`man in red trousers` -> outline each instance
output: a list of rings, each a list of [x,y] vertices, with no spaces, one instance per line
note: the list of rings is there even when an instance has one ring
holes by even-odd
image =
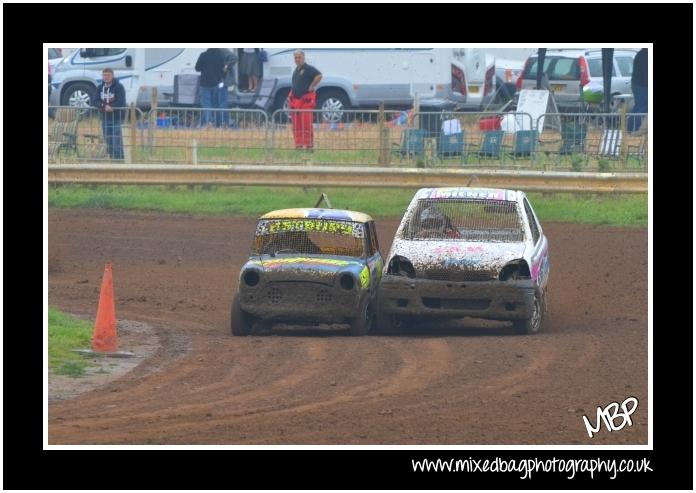
[[[289,95],[289,105],[290,109],[298,110],[313,110],[316,105],[316,94],[315,90],[322,78],[322,74],[314,67],[305,62],[305,53],[301,50],[294,51],[294,59],[296,64],[296,68],[292,76],[292,89]],[[309,111],[303,112],[292,112],[292,120],[294,139],[296,149],[304,149],[313,150],[313,113]]]

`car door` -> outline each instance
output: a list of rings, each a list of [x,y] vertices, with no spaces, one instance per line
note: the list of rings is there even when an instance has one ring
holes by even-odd
[[[535,215],[533,210],[526,197],[524,197],[523,202],[524,206],[524,210],[527,220],[533,244],[531,256],[531,276],[533,281],[536,286],[543,290],[545,289],[548,281],[549,267],[548,242]]]

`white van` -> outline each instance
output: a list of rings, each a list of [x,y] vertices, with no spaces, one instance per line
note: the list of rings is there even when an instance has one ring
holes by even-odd
[[[489,104],[496,93],[496,59],[485,50],[476,48],[465,48],[463,49],[454,49],[453,54],[458,63],[464,67],[464,71],[466,75],[466,100],[459,108],[479,111]]]
[[[478,97],[492,95],[494,88],[486,85],[488,71],[492,69],[476,57],[476,50],[467,50],[466,54],[459,49],[397,48],[356,49],[348,48],[306,48],[305,53],[307,62],[322,72],[323,78],[317,89],[317,108],[336,111],[349,108],[373,108],[383,102],[386,107],[407,107],[413,104],[415,94],[419,95],[421,107],[428,110],[449,109],[466,107],[468,94],[479,107]],[[174,75],[195,72],[195,63],[204,48],[84,48],[76,51],[56,67],[52,82],[51,105],[65,105],[82,106],[88,103],[101,79],[101,70],[106,67],[114,68],[116,78],[125,86],[128,103],[135,102],[140,109],[150,107],[151,87],[158,87],[158,104],[163,107],[172,104]],[[292,73],[295,67],[293,55],[294,48],[266,48],[268,60],[262,64],[263,78],[277,79],[272,109],[283,108],[290,88]],[[238,91],[236,87],[230,87],[230,102],[232,106],[251,106],[255,95]],[[469,81],[467,71],[473,72]]]
[[[204,49],[160,48],[82,48],[76,50],[55,67],[52,79],[52,94],[48,104],[67,106],[88,106],[102,77],[102,70],[108,67],[114,69],[114,75],[126,89],[127,103],[136,102],[138,107],[145,108],[150,106],[150,87],[158,87],[158,104],[163,105],[170,103],[173,92],[173,77],[178,73],[194,72],[195,62]]]

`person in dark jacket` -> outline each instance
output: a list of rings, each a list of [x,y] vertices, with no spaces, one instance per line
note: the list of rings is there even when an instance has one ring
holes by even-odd
[[[648,53],[646,48],[642,48],[636,55],[633,61],[631,84],[634,100],[634,104],[627,121],[628,131],[633,132],[638,131],[641,126],[643,116],[638,114],[647,114],[648,110]]]
[[[203,108],[221,108],[220,104],[219,89],[224,88],[224,71],[225,61],[221,50],[217,48],[209,48],[204,52],[200,54],[195,66],[195,70],[201,73],[199,93],[201,106]],[[212,114],[214,112],[203,110],[201,125],[205,125],[214,121]],[[219,111],[218,126],[222,120],[222,112]],[[227,102],[225,98],[225,107]]]
[[[93,105],[101,110],[103,135],[109,156],[113,159],[123,159],[123,147],[121,126],[123,114],[123,108],[126,108],[126,99],[125,90],[118,80],[114,78],[114,71],[110,68],[105,68],[102,72],[102,82],[98,87]]]

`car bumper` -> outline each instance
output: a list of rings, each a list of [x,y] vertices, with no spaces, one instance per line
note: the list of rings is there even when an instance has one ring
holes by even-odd
[[[59,88],[55,84],[51,84],[51,87],[49,99],[49,105],[52,106],[59,106],[60,104],[60,92]]]
[[[466,97],[458,97],[454,95],[450,95],[443,97],[423,97],[420,102],[420,106],[430,109],[452,109],[459,105],[466,103]]]
[[[513,281],[459,282],[406,278],[384,275],[379,290],[379,309],[384,313],[406,316],[467,317],[506,321],[510,320],[529,319],[533,314],[535,289],[531,280]]]
[[[358,315],[359,302],[366,292],[355,289],[350,290],[318,283],[298,282],[275,282],[253,287],[246,286],[240,289],[240,305],[243,310],[265,320],[276,320],[304,322],[345,322]]]

